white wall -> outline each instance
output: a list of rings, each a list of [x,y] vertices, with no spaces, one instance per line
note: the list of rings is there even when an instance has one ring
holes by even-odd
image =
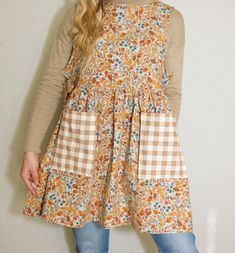
[[[235,126],[235,106],[234,52],[235,39],[233,31],[235,22],[235,3],[231,0],[200,0],[194,1],[176,0],[167,1],[180,10],[184,16],[186,32],[186,42],[183,81],[183,97],[179,125],[179,131],[191,182],[191,193],[194,222],[194,228],[200,253],[227,253],[234,252],[232,236],[234,231],[234,192],[235,136],[234,132]],[[1,66],[0,85],[1,140],[0,181],[0,197],[1,201],[0,216],[0,240],[1,250],[6,253],[45,252],[66,252],[75,253],[73,237],[70,229],[62,226],[49,224],[40,220],[21,215],[26,189],[19,175],[21,163],[23,144],[29,117],[29,113],[41,74],[52,44],[52,40],[59,23],[65,11],[70,5],[69,1],[55,0],[50,1],[22,0],[0,0],[0,56]],[[151,253],[156,252],[153,241],[146,235],[137,233],[130,227],[114,228],[111,233],[110,244],[110,253]],[[130,245],[128,249],[123,245],[125,241]]]

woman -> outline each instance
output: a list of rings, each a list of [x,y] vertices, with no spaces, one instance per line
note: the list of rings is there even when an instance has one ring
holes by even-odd
[[[23,214],[30,216],[41,216],[44,220],[72,228],[77,247],[77,252],[83,253],[108,252],[109,240],[109,228],[118,226],[131,224],[137,231],[149,233],[162,253],[192,253],[197,252],[193,230],[188,177],[177,132],[177,126],[181,97],[181,82],[184,42],[184,26],[182,14],[172,6],[157,0],[111,0],[107,1],[79,0],[76,5],[68,11],[63,20],[53,46],[52,53],[39,89],[27,136],[21,175],[28,189]],[[64,103],[58,120],[44,154],[39,146],[56,109],[63,90],[64,92]]]

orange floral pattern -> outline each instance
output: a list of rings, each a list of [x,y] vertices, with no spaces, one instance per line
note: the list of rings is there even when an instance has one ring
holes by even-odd
[[[142,179],[138,178],[138,156],[140,121],[140,113],[144,111],[156,113],[162,113],[172,111],[164,91],[164,86],[169,84],[172,73],[168,72],[164,67],[166,39],[166,29],[173,7],[160,1],[156,1],[142,6],[107,3],[105,7],[106,13],[104,17],[104,33],[96,42],[92,51],[91,56],[85,68],[80,74],[79,82],[75,85],[77,70],[76,62],[72,57],[63,72],[67,78],[65,85],[66,97],[64,108],[68,107],[78,111],[95,111],[99,114],[94,164],[91,177],[82,174],[64,171],[59,168],[52,169],[51,162],[63,112],[62,112],[48,144],[46,152],[40,161],[39,176],[40,180],[37,186],[38,197],[33,196],[28,190],[23,210],[23,214],[34,217],[39,215],[46,221],[70,227],[82,227],[91,220],[98,221],[103,227],[108,228],[124,225],[131,225],[140,232],[155,233],[192,232],[193,229],[188,177],[184,178],[176,178]]]

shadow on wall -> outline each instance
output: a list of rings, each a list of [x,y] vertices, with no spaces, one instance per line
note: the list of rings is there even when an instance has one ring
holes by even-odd
[[[31,114],[31,109],[34,103],[37,89],[39,83],[52,48],[53,40],[63,17],[65,13],[74,3],[74,1],[65,0],[63,6],[59,8],[50,25],[49,32],[47,36],[44,48],[40,59],[29,91],[27,96],[20,116],[20,120],[15,128],[14,136],[10,148],[10,153],[11,155],[7,165],[6,173],[5,175],[15,191],[14,192],[9,205],[8,213],[14,215],[22,215],[23,204],[25,199],[27,190],[20,176],[20,171],[22,163],[24,145],[24,141]],[[137,235],[143,245],[144,253],[158,253],[155,244],[150,236],[150,235],[143,234],[136,232]],[[57,122],[63,103],[62,97],[61,100],[53,119],[50,125],[46,135],[43,140],[42,146],[45,150],[48,141]],[[71,229],[67,227],[63,227],[66,242],[68,246],[68,252],[73,253],[75,252],[75,245]],[[131,226],[130,226],[119,228],[115,228],[125,233],[135,232]],[[42,222],[51,227],[51,224],[47,224],[38,217],[36,221],[33,217],[31,222],[35,222],[35,228],[38,222]],[[29,217],[25,217],[25,219],[30,219]]]

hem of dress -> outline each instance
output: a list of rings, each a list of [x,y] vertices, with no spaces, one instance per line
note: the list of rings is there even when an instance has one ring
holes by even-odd
[[[192,225],[189,229],[183,230],[174,230],[170,231],[160,230],[152,232],[150,231],[137,226],[130,219],[126,222],[113,224],[114,225],[102,225],[101,221],[98,219],[93,218],[95,219],[84,220],[84,222],[80,224],[74,224],[72,225],[68,223],[62,222],[61,221],[56,219],[52,219],[49,217],[45,215],[36,213],[28,213],[24,211],[23,210],[22,214],[29,217],[34,217],[39,218],[44,221],[49,223],[54,224],[60,225],[71,228],[81,228],[85,226],[87,222],[98,222],[100,226],[104,229],[110,229],[128,225],[132,227],[135,231],[140,233],[155,234],[163,234],[191,232],[192,234],[194,231]]]

